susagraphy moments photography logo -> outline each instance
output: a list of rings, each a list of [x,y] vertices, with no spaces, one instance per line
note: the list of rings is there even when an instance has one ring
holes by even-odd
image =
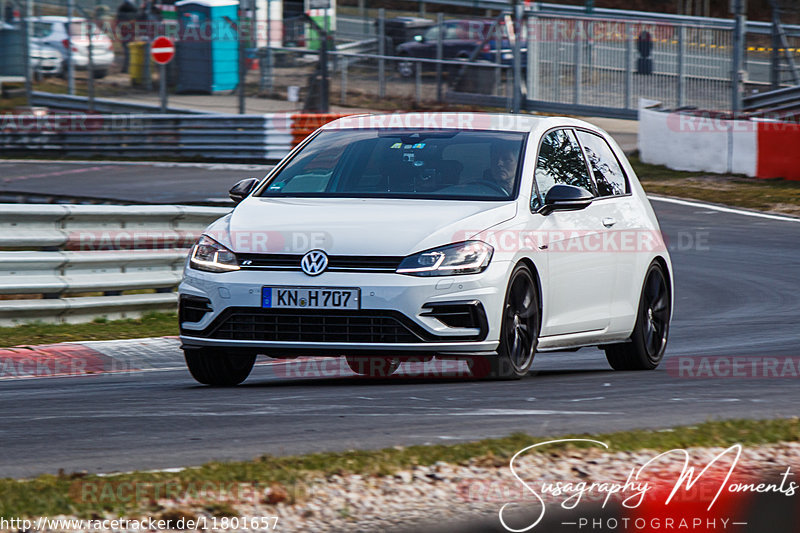
[[[796,475],[790,466],[771,465],[779,474],[771,476],[772,481],[766,482],[750,470],[739,465],[743,450],[741,443],[732,445],[705,462],[693,459],[691,450],[674,449],[651,456],[638,454],[642,463],[632,465],[624,481],[590,481],[587,476],[578,481],[534,480],[524,478],[519,464],[526,454],[538,448],[561,444],[580,444],[612,451],[608,443],[592,439],[572,438],[541,442],[519,450],[510,460],[509,467],[518,485],[514,490],[505,492],[506,498],[497,515],[503,527],[509,532],[545,531],[553,521],[549,513],[556,514],[561,531],[677,532],[744,531],[747,524],[747,512],[755,496],[794,497],[800,487],[796,481]],[[525,511],[526,523],[520,523],[519,511]]]

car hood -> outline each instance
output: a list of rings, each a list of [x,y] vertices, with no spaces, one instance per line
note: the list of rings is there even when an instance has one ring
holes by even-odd
[[[265,198],[251,197],[242,202],[232,213],[210,226],[207,233],[236,253],[303,253],[312,249],[321,249],[332,255],[372,255],[403,256],[438,246],[465,240],[480,232],[516,216],[516,202],[456,201],[430,200],[311,198]]]

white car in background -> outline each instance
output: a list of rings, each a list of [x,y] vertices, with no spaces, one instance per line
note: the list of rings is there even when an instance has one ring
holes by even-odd
[[[248,377],[258,353],[278,358],[305,355],[345,356],[353,372],[373,376],[389,376],[403,361],[436,358],[466,359],[474,375],[512,380],[527,375],[536,351],[571,350],[586,346],[602,347],[613,369],[653,369],[661,362],[667,342],[673,299],[671,262],[654,213],[635,174],[619,147],[605,132],[585,122],[569,118],[474,114],[435,113],[347,117],[322,126],[262,179],[244,179],[230,190],[237,205],[233,212],[212,224],[191,251],[180,288],[180,334],[189,370],[199,383],[233,386]]]
[[[60,74],[65,74],[68,68],[67,60],[71,57],[74,68],[84,70],[89,69],[89,35],[91,35],[93,71],[95,78],[105,77],[114,61],[113,43],[109,37],[101,31],[97,26],[86,19],[72,17],[71,24],[66,16],[42,16],[32,18],[33,26],[31,41],[35,46],[50,47],[58,51],[61,56]],[[71,54],[69,50],[71,45]]]

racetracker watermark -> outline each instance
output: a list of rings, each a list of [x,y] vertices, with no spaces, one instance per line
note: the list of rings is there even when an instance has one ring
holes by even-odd
[[[233,504],[256,505],[263,503],[278,503],[296,498],[305,488],[301,484],[290,487],[275,483],[244,481],[189,480],[179,481],[175,480],[157,481],[116,481],[104,479],[77,480],[69,487],[69,496],[75,503],[98,505],[142,505],[163,500],[191,502],[213,502]]]
[[[411,112],[409,113],[394,113],[379,115],[356,115],[344,117],[334,123],[326,125],[325,129],[383,129],[402,128],[411,129],[491,129],[529,131],[530,127],[530,118],[523,115],[497,115],[467,112],[443,113]]]
[[[304,253],[310,249],[329,248],[333,245],[332,235],[324,231],[299,232],[295,231],[217,231],[211,230],[207,232],[178,230],[118,229],[107,230],[81,230],[69,232],[65,249],[86,252],[121,251],[141,251],[187,249],[191,248],[202,235],[206,235],[223,245],[244,254],[279,253]]]
[[[706,252],[709,248],[709,233],[705,231],[681,231],[672,236],[653,230],[615,230],[601,231],[596,229],[548,230],[468,230],[456,232],[452,237],[453,243],[469,240],[480,240],[492,246],[496,251],[505,252],[527,251],[589,253],[632,253],[694,250]]]
[[[776,379],[796,378],[800,377],[800,356],[679,356],[666,359],[665,365],[669,375],[680,378],[743,378]]]
[[[396,373],[390,373],[387,367],[386,359],[382,357],[366,357],[357,357],[350,363],[343,357],[317,358],[306,358],[288,361],[272,366],[273,372],[275,376],[288,379],[352,377],[362,375],[369,375],[394,379],[461,379],[472,376],[469,365],[464,361],[453,359],[426,359],[416,358],[412,356],[403,358],[401,365]],[[350,365],[356,366],[357,373]]]
[[[670,131],[695,134],[710,133],[750,133],[760,131],[787,132],[800,130],[800,117],[784,112],[774,112],[763,116],[756,120],[747,115],[741,114],[733,114],[715,111],[696,111],[692,112],[670,112],[667,117],[667,126]]]
[[[54,132],[89,132],[112,131],[126,132],[135,131],[144,131],[152,129],[154,125],[164,120],[175,121],[161,117],[138,114],[92,114],[79,112],[71,113],[58,113],[52,114],[44,111],[40,113],[0,113],[0,133]],[[271,132],[291,134],[293,126],[302,126],[299,119],[294,119],[292,113],[275,113],[270,116],[269,128]],[[187,122],[193,120],[190,116],[181,120]]]

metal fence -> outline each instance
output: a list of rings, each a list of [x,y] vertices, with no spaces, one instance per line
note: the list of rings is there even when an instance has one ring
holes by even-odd
[[[134,317],[145,311],[175,311],[177,303],[175,288],[181,280],[183,265],[189,248],[208,224],[228,212],[225,208],[174,206],[127,206],[29,205],[0,204],[0,325],[5,326],[35,321],[54,322],[84,322],[99,316],[111,318]]]
[[[535,2],[524,12],[521,81],[525,91],[522,108],[549,112],[634,117],[639,98],[658,100],[669,106],[725,110],[735,109],[732,84],[734,51],[733,20],[596,8],[590,15],[581,7]],[[387,32],[387,22],[395,16],[412,14],[371,7],[362,1],[361,8],[340,5],[328,59],[330,104],[381,110],[391,110],[464,104],[512,108],[515,95],[513,70],[509,59],[455,56],[445,52],[438,56],[398,58],[395,37]],[[180,102],[180,107],[231,113],[253,110],[232,96],[266,97],[270,103],[258,111],[312,109],[319,91],[318,49],[313,49],[311,26],[295,17],[279,23],[306,38],[270,37],[274,46],[252,50],[252,35],[243,46],[244,86],[203,96],[178,94],[179,80],[183,75],[173,63],[165,75],[170,101]],[[149,112],[158,108],[158,70],[140,53],[135,76],[119,72],[123,45],[115,40],[116,62],[104,78],[95,80],[84,71],[75,71],[76,81],[68,88],[75,94],[92,93],[101,106],[105,100],[130,103],[130,112]],[[770,23],[749,21],[744,48],[745,83],[742,96],[768,88],[772,82],[773,42]],[[487,9],[495,17],[510,5],[504,0],[427,0],[419,4],[421,13],[432,25],[462,19],[487,20]],[[800,56],[800,26],[785,25],[786,45],[784,52]],[[45,0],[37,13],[63,12],[66,4],[60,0]],[[101,10],[98,21],[113,29],[114,4],[101,0],[109,9]],[[642,35],[651,36],[649,56],[645,57],[639,47]],[[256,28],[272,27],[263,15],[255,13]],[[49,78],[48,85],[67,85],[63,79]],[[75,16],[98,12],[85,6]],[[450,6],[458,6],[469,15],[455,14]],[[32,102],[49,105],[34,93]],[[506,22],[501,39],[509,39]]]

